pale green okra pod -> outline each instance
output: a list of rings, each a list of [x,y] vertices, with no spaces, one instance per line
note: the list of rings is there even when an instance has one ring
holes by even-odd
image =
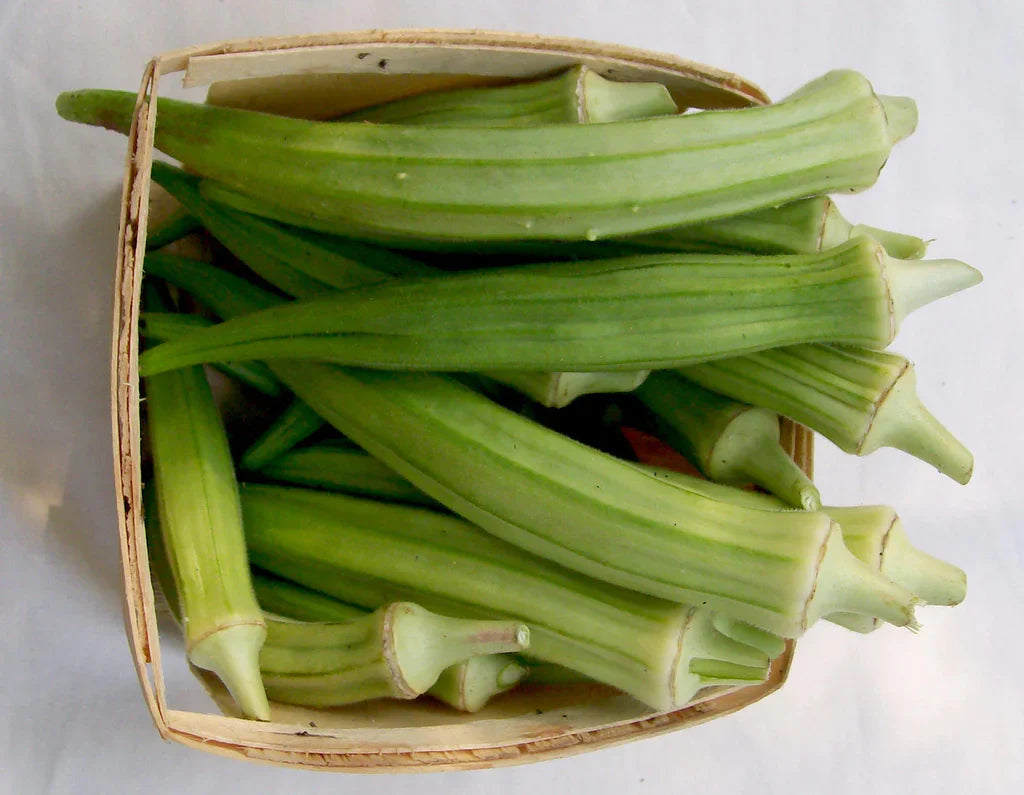
[[[745,213],[816,194],[866,188],[874,183],[894,143],[913,132],[917,114],[910,99],[877,96],[866,79],[854,71],[829,72],[778,103],[761,107],[587,125],[549,125],[521,128],[460,128],[309,121],[159,98],[155,146],[200,173],[260,202],[262,211],[300,226],[393,244],[416,246],[491,240],[591,240],[640,233]],[[56,107],[64,118],[128,132],[136,97],[128,92],[80,91],[61,94]]]

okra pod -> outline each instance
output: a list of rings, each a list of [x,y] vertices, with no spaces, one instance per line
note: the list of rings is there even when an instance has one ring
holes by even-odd
[[[887,506],[859,506],[847,508],[827,508],[828,513],[842,525],[844,542],[854,555],[875,567],[889,578],[907,588],[926,604],[949,606],[959,604],[966,596],[966,575],[961,569],[927,554],[911,545],[900,519],[893,509]],[[837,615],[830,618],[835,622],[858,632],[870,632],[878,627],[878,622],[862,616]]]
[[[242,712],[251,718],[270,720],[269,708],[259,672],[258,655],[266,636],[266,626],[253,592],[246,552],[237,487],[227,438],[203,369],[196,366],[145,380],[147,423],[151,443],[157,510],[148,512],[149,521],[157,520],[179,607],[188,659],[195,665],[219,676]]]
[[[142,312],[139,319],[139,331],[142,338],[156,342],[160,342],[178,338],[198,329],[212,326],[213,322],[201,316],[172,312]],[[269,397],[277,397],[281,395],[283,388],[280,382],[262,362],[253,361],[241,363],[222,362],[213,364],[212,366],[243,384]]]
[[[528,669],[514,657],[507,653],[494,653],[475,656],[445,668],[435,682],[426,692],[438,700],[460,711],[477,712],[493,697],[512,688],[525,677]],[[346,621],[365,615],[367,610],[346,604],[286,580],[257,571],[253,576],[255,591],[262,607],[281,616],[308,622],[331,622]],[[267,645],[274,644],[274,633],[269,633]]]
[[[769,660],[762,651],[728,639],[714,628],[710,612],[653,598],[595,581],[524,552],[489,535],[457,517],[430,510],[301,489],[249,485],[242,490],[249,554],[255,565],[329,595],[369,607],[394,598],[406,599],[452,616],[517,618],[531,626],[530,655],[571,668],[621,689],[658,710],[682,706],[704,684],[763,681]]]
[[[271,480],[338,491],[350,494],[406,503],[437,506],[436,502],[384,464],[360,449],[348,449],[331,445],[316,445],[293,450],[276,457],[261,468],[260,474]]]
[[[678,109],[665,85],[648,82],[615,82],[604,78],[587,66],[576,66],[552,77],[505,86],[434,91],[388,102],[346,114],[340,121],[414,125],[434,125],[487,127],[496,126],[531,126],[562,123],[596,123],[637,119],[678,113]]]
[[[745,213],[815,194],[867,188],[874,183],[894,144],[916,127],[916,108],[908,98],[877,96],[868,81],[857,72],[837,70],[812,81],[782,101],[772,105],[601,124],[498,128],[439,127],[311,121],[159,98],[155,146],[201,174],[262,202],[263,211],[291,223],[337,234],[408,246],[492,240],[592,240],[640,233]],[[66,119],[128,132],[136,100],[133,92],[87,91],[66,92],[57,99],[57,111]]]
[[[708,391],[671,371],[657,371],[634,394],[655,416],[660,436],[685,456],[705,475],[712,480],[729,485],[757,484],[795,507],[817,511],[821,506],[820,495],[812,482],[780,445],[780,417],[773,412],[738,402]]]
[[[240,460],[240,468],[251,471],[259,470],[311,436],[325,424],[323,420],[316,412],[300,399],[295,399],[264,433],[244,452]]]
[[[906,261],[889,258],[878,243],[859,236],[841,246],[813,255],[641,255],[618,259],[508,267],[419,279],[400,279],[281,306],[232,320],[143,353],[139,372],[150,373],[221,359],[310,359],[371,368],[446,371],[540,370],[575,371],[664,369],[804,342],[840,342],[883,349],[891,342],[903,317],[918,307],[978,283],[981,274],[958,260]]]
[[[200,231],[202,227],[200,220],[183,208],[178,208],[159,224],[149,226],[146,243],[147,251],[162,248],[190,234]]]
[[[922,404],[916,392],[916,376],[912,364],[900,355],[849,346],[821,345],[797,345],[688,366],[680,370],[685,377],[715,392],[777,412],[822,434],[845,452],[864,456],[881,447],[893,447],[909,453],[962,484],[969,482],[973,468],[973,455]]]
[[[260,654],[260,668],[268,695],[275,701],[318,707],[338,706],[377,698],[412,699],[432,688],[445,669],[474,657],[521,651],[529,646],[529,630],[523,622],[454,618],[438,615],[409,602],[397,602],[366,615],[330,623],[314,623],[268,618],[267,641]]]
[[[900,259],[919,259],[924,255],[927,244],[921,238],[862,225],[855,225],[846,220],[829,197],[822,195],[807,198],[746,214],[624,239],[617,244],[646,249],[719,252],[728,251],[744,251],[761,254],[812,253],[841,245],[856,235],[865,235],[878,241],[890,256]]]

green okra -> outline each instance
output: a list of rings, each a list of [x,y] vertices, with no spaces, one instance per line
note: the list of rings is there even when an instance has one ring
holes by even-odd
[[[394,275],[426,275],[431,270],[404,255],[353,241],[289,229],[273,222],[211,203],[202,196],[199,189],[199,178],[161,161],[154,161],[151,172],[153,180],[167,191],[190,212],[196,216],[213,236],[263,279],[289,295],[308,297],[358,285],[377,282]]]
[[[475,656],[447,667],[427,691],[429,695],[460,711],[475,712],[483,708],[491,698],[512,688],[527,675],[527,667],[508,653],[495,653]],[[289,618],[311,622],[333,622],[346,621],[365,615],[366,609],[352,606],[299,585],[257,570],[253,575],[255,591],[263,609]],[[274,643],[275,637],[272,631],[268,636],[267,646]]]
[[[159,342],[177,338],[196,330],[213,325],[213,321],[200,316],[173,312],[142,312],[139,319],[140,336],[146,339]],[[280,382],[262,362],[252,362],[236,363],[225,362],[212,365],[228,376],[269,397],[281,396],[283,388]]]
[[[680,602],[703,603],[779,635],[796,637],[818,618],[837,611],[876,615],[895,624],[913,624],[911,595],[852,557],[842,544],[838,528],[822,513],[751,511],[704,497],[696,485],[692,491],[662,484],[627,463],[585,447],[501,407],[470,389],[444,376],[345,369],[316,363],[276,361],[270,366],[282,380],[338,430],[440,502],[502,538],[596,578]],[[229,288],[233,278],[213,267],[193,265],[190,270],[167,275],[221,315],[244,304]],[[530,494],[530,500],[509,499],[510,494]],[[266,304],[251,302],[250,311]]]
[[[883,446],[900,449],[930,464],[961,484],[969,482],[973,469],[973,455],[922,404],[916,392],[916,378],[912,363],[900,355],[857,347],[815,344],[783,347],[734,358],[726,358],[685,367],[680,371],[685,377],[715,392],[780,413],[823,435],[846,452],[863,456]]]
[[[281,306],[230,321],[147,351],[140,357],[140,372],[151,374],[187,365],[219,360],[310,359],[371,368],[444,371],[542,370],[575,371],[663,369],[805,342],[840,342],[882,349],[890,343],[905,315],[922,305],[980,282],[980,273],[958,260],[896,261],[870,238],[858,237],[841,246],[813,255],[641,255],[615,259],[507,267],[418,279],[399,279]]]
[[[841,245],[856,235],[865,235],[878,241],[890,256],[900,259],[920,259],[924,254],[928,244],[919,237],[892,232],[864,225],[855,225],[846,220],[829,197],[822,195],[808,198],[738,216],[675,228],[619,241],[619,245],[628,245],[641,249],[720,252],[725,251],[745,251],[758,254],[813,253]]]
[[[199,219],[183,208],[178,208],[159,224],[150,226],[147,232],[146,246],[148,250],[155,250],[168,245],[190,234],[200,231],[203,227]]]
[[[966,574],[960,569],[913,547],[896,512],[888,506],[858,506],[846,508],[827,508],[828,513],[842,526],[844,542],[853,554],[878,569],[889,578],[907,588],[926,604],[952,606],[960,603],[966,596]],[[862,616],[837,615],[830,618],[836,623],[859,632],[871,632],[879,626],[878,622]]]
[[[530,656],[569,667],[623,690],[656,709],[669,709],[684,705],[701,686],[718,683],[756,683],[766,676],[769,658],[764,652],[727,638],[714,628],[710,611],[660,600],[598,582],[522,551],[487,534],[459,518],[432,510],[293,488],[245,486],[243,501],[250,558],[256,566],[334,597],[369,607],[399,597],[449,615],[472,617],[513,617],[531,626]]]
[[[774,412],[735,401],[706,390],[672,371],[659,371],[652,374],[634,394],[655,416],[660,438],[673,446],[711,480],[730,485],[756,484],[779,497],[792,506],[812,510],[821,509],[820,495],[812,482],[780,445],[780,418]]]
[[[750,212],[816,194],[866,188],[874,183],[894,144],[914,131],[917,111],[909,98],[877,96],[866,79],[854,71],[837,70],[818,78],[778,103],[766,106],[589,125],[549,125],[521,128],[464,128],[311,121],[159,98],[155,146],[198,172],[258,201],[264,213],[310,228],[397,245],[412,246],[506,240],[593,240],[646,232]],[[131,92],[88,90],[60,94],[56,109],[64,118],[128,133],[136,99]]]
[[[494,654],[476,656],[458,665],[452,666],[444,670],[428,694],[460,711],[474,713],[479,711],[496,696],[512,689],[526,678],[530,669],[514,657],[507,655]]]
[[[927,554],[912,545],[895,510],[889,506],[827,506],[821,509],[839,523],[844,544],[854,556],[913,594],[919,602],[931,605],[954,605],[962,601],[966,593],[966,576],[960,568]],[[790,510],[785,503],[771,495],[725,488],[709,482],[702,486],[708,496],[763,510]],[[859,632],[870,632],[881,624],[871,617],[834,612],[828,620]],[[679,483],[688,488],[695,488],[692,479],[675,471],[636,465],[640,469],[668,483]],[[757,642],[744,626],[719,626],[724,634],[771,652],[770,638],[767,646]]]
[[[258,471],[308,438],[325,425],[324,421],[315,411],[300,399],[295,399],[270,426],[243,454],[240,460],[240,468],[249,471]]]
[[[151,446],[157,508],[148,512],[148,520],[156,523],[174,585],[174,601],[179,608],[188,659],[197,667],[212,671],[219,677],[244,715],[255,719],[270,720],[269,704],[259,675],[258,655],[266,636],[266,625],[254,595],[249,572],[238,493],[227,437],[203,369],[196,367],[145,379],[147,427]]]
[[[274,458],[260,469],[261,475],[272,480],[339,491],[346,493],[399,502],[436,506],[436,502],[399,475],[392,469],[360,449],[345,448],[332,445],[315,445],[289,451]]]
[[[377,105],[347,114],[338,121],[347,122],[366,122],[409,125],[435,125],[487,127],[492,126],[531,126],[562,123],[595,123],[628,120],[678,113],[678,108],[664,84],[648,82],[615,82],[604,78],[587,66],[576,66],[551,77],[504,86],[433,91]]]
[[[330,707],[378,698],[413,699],[432,688],[446,669],[477,656],[521,651],[529,646],[529,628],[515,620],[479,620],[441,616],[409,602],[396,602],[368,614],[340,622],[314,623],[267,617],[267,641],[260,653],[260,669],[268,696],[275,701],[317,707]]]

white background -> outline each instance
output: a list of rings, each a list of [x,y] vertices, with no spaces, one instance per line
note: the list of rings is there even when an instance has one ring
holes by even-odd
[[[5,0],[0,6],[0,147],[4,165],[0,191],[0,790],[12,793],[223,792],[548,792],[999,793],[1014,791],[1024,772],[1024,648],[1021,629],[1024,488],[1019,474],[1023,379],[1018,357],[1024,311],[1024,165],[1020,90],[1024,17],[1016,3],[834,2],[491,0],[456,2],[208,2]],[[785,689],[739,714],[701,727],[578,757],[512,769],[415,777],[358,777],[289,771],[227,760],[159,741],[141,697],[122,630],[108,406],[111,285],[124,140],[113,134],[63,123],[52,110],[58,91],[82,87],[137,88],[145,60],[158,52],[191,44],[252,35],[427,26],[486,28],[578,36],[671,52],[745,74],[778,98],[832,67],[862,70],[882,93],[911,95],[919,102],[920,130],[896,150],[875,189],[839,202],[848,218],[934,238],[931,255],[962,258],[984,271],[986,283],[910,317],[894,347],[917,362],[922,398],[977,454],[976,477],[964,488],[895,450],[852,460],[819,440],[817,478],[826,503],[892,503],[917,544],[962,566],[969,575],[969,597],[959,609],[922,609],[920,635],[888,628],[865,638],[822,624],[802,641]]]

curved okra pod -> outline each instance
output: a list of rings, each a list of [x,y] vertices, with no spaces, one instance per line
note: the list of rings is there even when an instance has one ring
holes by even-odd
[[[681,370],[683,375],[708,389],[751,404],[771,409],[822,434],[845,452],[863,456],[881,447],[896,447],[926,462],[960,483],[969,482],[973,468],[973,455],[922,404],[916,393],[916,378],[912,364],[900,355],[861,348],[818,344],[791,346],[687,366]]]
[[[865,189],[874,183],[894,144],[913,132],[917,114],[910,99],[876,95],[867,80],[857,72],[837,70],[818,78],[780,102],[768,106],[588,125],[550,125],[522,128],[460,128],[311,121],[159,98],[155,142],[158,149],[259,203],[261,211],[283,221],[338,234],[400,245],[461,244],[491,240],[591,240],[639,233],[740,214],[821,193]],[[128,133],[136,101],[134,93],[96,90],[63,93],[56,106],[63,118]]]
[[[817,511],[821,505],[817,488],[780,445],[780,417],[773,412],[741,403],[708,391],[672,371],[656,371],[634,394],[655,415],[660,437],[689,459],[710,480],[730,485],[756,484],[779,497],[792,506]]]
[[[392,101],[346,114],[339,122],[367,122],[408,125],[436,125],[481,127],[498,126],[532,126],[561,123],[598,123],[670,115],[679,111],[666,87],[659,83],[609,81],[587,66],[576,66],[552,77],[505,86],[441,90]]]
[[[604,260],[517,266],[454,274],[441,278],[401,279],[352,289],[321,298],[295,302],[237,318],[143,353],[139,371],[151,374],[186,365],[218,360],[301,358],[371,368],[443,371],[543,370],[614,371],[677,367],[802,342],[840,342],[882,349],[889,344],[906,314],[915,308],[978,283],[981,274],[958,260],[906,261],[889,258],[877,242],[858,236],[844,245],[813,255],[646,255]]]

